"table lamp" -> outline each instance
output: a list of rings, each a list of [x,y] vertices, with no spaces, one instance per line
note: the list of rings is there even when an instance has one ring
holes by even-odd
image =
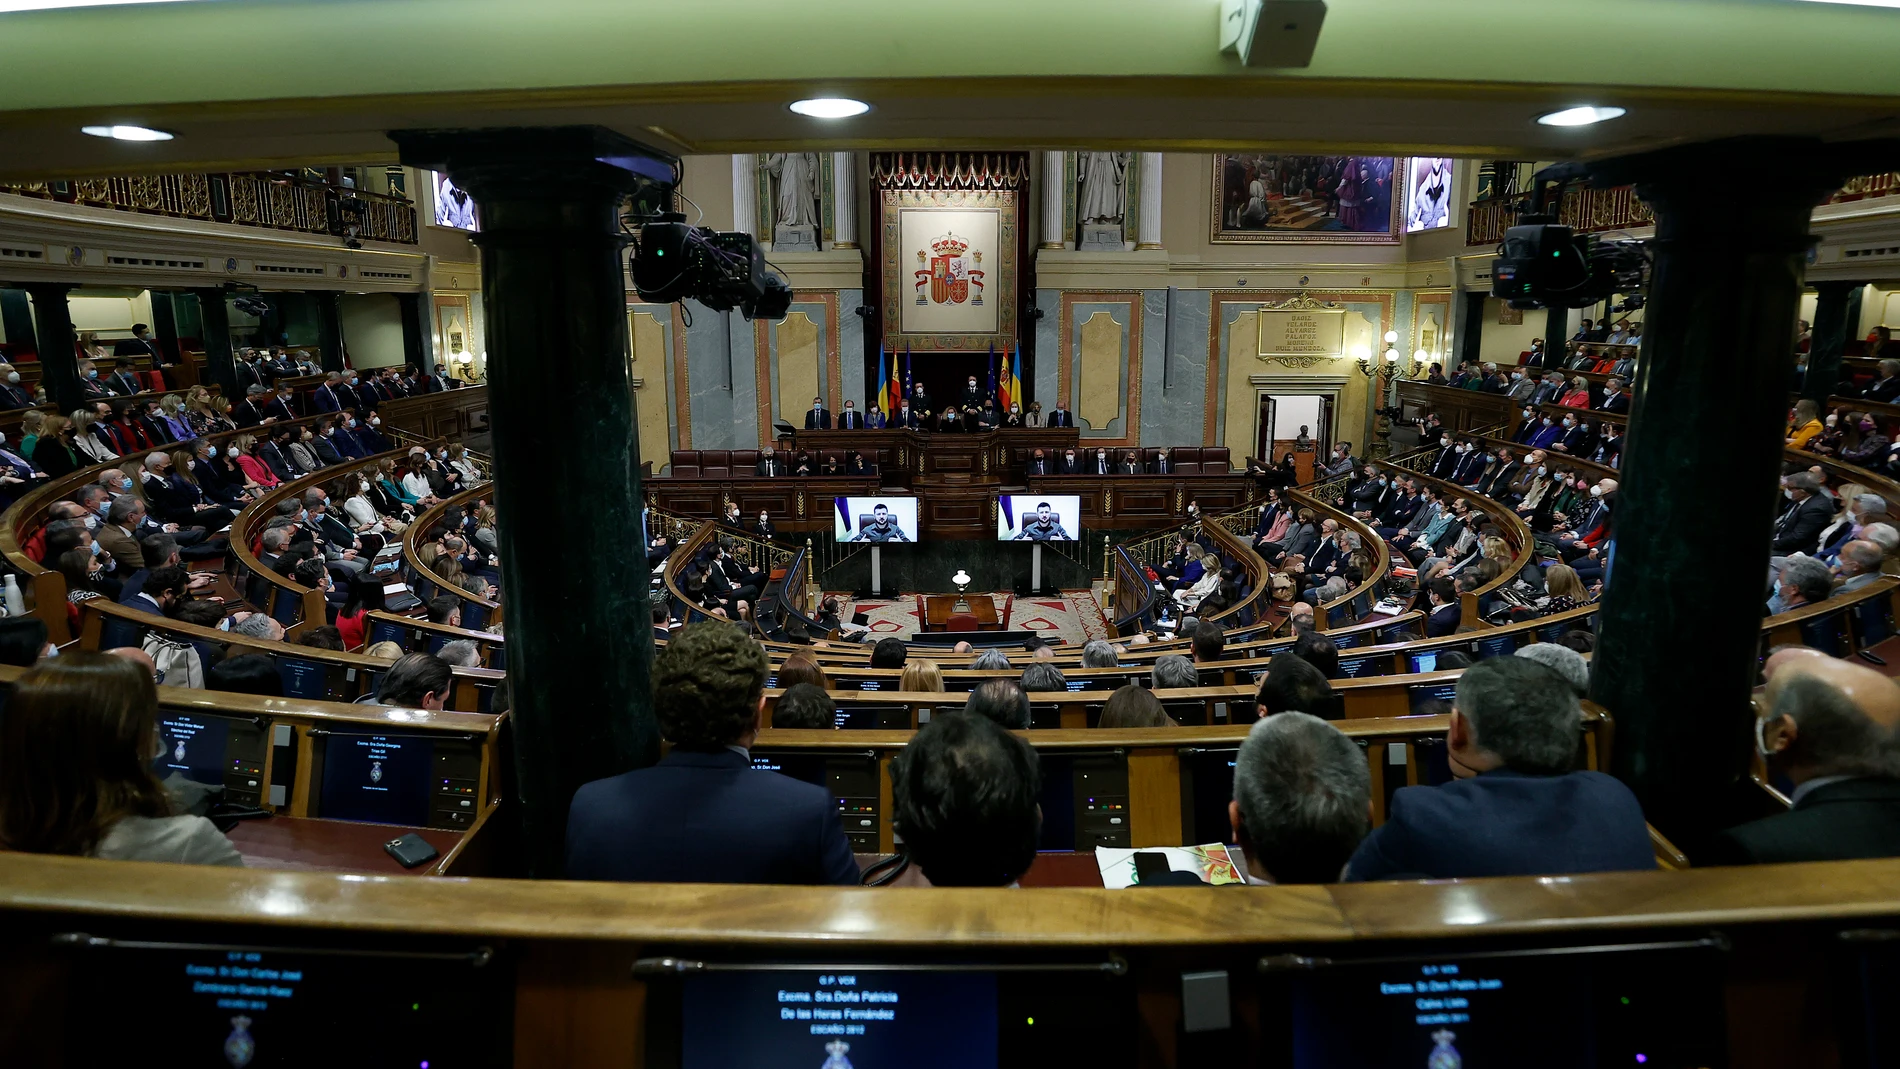
[[[966,587],[972,582],[972,578],[960,567],[956,574],[952,577],[952,581],[957,587],[958,598],[953,607],[953,611],[959,613],[966,613],[970,612],[970,606],[965,596]]]

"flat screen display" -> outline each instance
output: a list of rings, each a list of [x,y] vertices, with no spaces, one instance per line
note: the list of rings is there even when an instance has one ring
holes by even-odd
[[[1475,640],[1473,645],[1478,658],[1483,659],[1499,656],[1506,656],[1514,654],[1516,647],[1515,635],[1508,635],[1492,638],[1483,638]]]
[[[886,497],[834,497],[834,536],[838,542],[882,543],[918,541],[917,512],[917,499],[913,497]]]
[[[1450,226],[1454,159],[1417,157],[1408,161],[1406,232],[1413,233]]]
[[[319,809],[322,818],[425,827],[429,821],[431,797],[435,779],[433,764],[434,743],[425,736],[408,735],[337,734],[326,739]]]
[[[160,777],[177,774],[199,783],[221,785],[225,782],[227,743],[230,724],[222,718],[198,716],[162,711],[159,725],[163,750],[157,766]]]
[[[429,172],[431,177],[434,207],[434,225],[479,232],[479,226],[476,201],[465,191],[454,185],[447,175],[439,172]]]
[[[1455,702],[1456,690],[1456,682],[1414,685],[1407,688],[1409,705],[1414,714],[1419,714],[1424,707],[1441,702],[1448,706]]]
[[[1564,1067],[1630,1066],[1634,1069],[1690,1069],[1727,1063],[1719,953],[1703,949],[1475,956],[1465,960],[1402,959],[1327,967],[1290,980],[1289,1016],[1293,1069],[1525,1065]],[[1278,1000],[1282,992],[1267,990],[1261,997]]]
[[[998,1064],[997,982],[993,972],[746,972],[699,975],[685,981],[682,1004],[681,1069],[730,1069],[735,1066],[855,1067],[904,1066],[916,1069],[994,1069]]]
[[[998,500],[997,517],[997,540],[1052,541],[1077,541],[1080,537],[1080,497],[1071,495],[1001,495]]]

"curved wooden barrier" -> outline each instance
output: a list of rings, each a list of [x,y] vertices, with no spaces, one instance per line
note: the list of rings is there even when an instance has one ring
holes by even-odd
[[[63,575],[30,558],[21,547],[45,524],[46,510],[53,502],[69,498],[85,485],[95,482],[106,470],[118,468],[123,461],[116,461],[84,467],[66,476],[53,480],[25,494],[0,516],[0,552],[20,574],[23,593],[32,603],[32,613],[45,620],[52,635],[64,634],[66,589]],[[205,436],[206,441],[223,446],[241,435],[256,433],[257,428],[241,428]],[[299,418],[289,424],[314,426],[324,415]]]
[[[449,509],[492,495],[493,483],[480,483],[449,496],[433,507],[417,515],[415,520],[404,532],[402,538],[402,554],[405,564],[418,579],[432,586],[437,593],[448,593],[481,610],[484,620],[491,626],[501,621],[502,608],[499,601],[480,597],[450,582],[422,562],[417,547],[428,531],[438,524]]]
[[[241,568],[259,577],[267,586],[266,604],[258,607],[269,613],[287,628],[288,638],[295,639],[311,626],[321,626],[327,616],[324,596],[320,590],[306,587],[266,566],[251,549],[251,545],[275,515],[279,503],[353,473],[367,471],[374,480],[378,463],[383,460],[401,460],[407,449],[400,448],[331,466],[282,484],[256,499],[238,513],[231,527],[230,549]],[[333,507],[341,507],[341,502],[332,502]]]

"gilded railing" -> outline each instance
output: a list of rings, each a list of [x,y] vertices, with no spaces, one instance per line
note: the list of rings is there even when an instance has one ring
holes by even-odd
[[[1581,233],[1595,233],[1654,226],[1654,211],[1637,196],[1633,186],[1620,186],[1607,189],[1573,188],[1566,190],[1558,214],[1558,222]],[[1472,202],[1467,219],[1467,246],[1487,246],[1502,243],[1505,233],[1532,204],[1533,192],[1524,191],[1505,196]]]
[[[196,219],[247,226],[412,245],[418,243],[415,205],[405,199],[332,185],[287,172],[192,172],[175,174],[133,175],[0,183],[0,192],[123,211]]]

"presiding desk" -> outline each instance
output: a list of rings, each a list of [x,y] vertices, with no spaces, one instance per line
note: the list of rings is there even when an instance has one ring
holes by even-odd
[[[923,625],[925,631],[940,632],[951,630],[949,623],[954,616],[967,615],[975,620],[974,630],[1002,630],[1002,624],[993,598],[986,594],[971,594],[964,598],[967,607],[961,610],[957,609],[958,595],[922,595],[925,610]]]

